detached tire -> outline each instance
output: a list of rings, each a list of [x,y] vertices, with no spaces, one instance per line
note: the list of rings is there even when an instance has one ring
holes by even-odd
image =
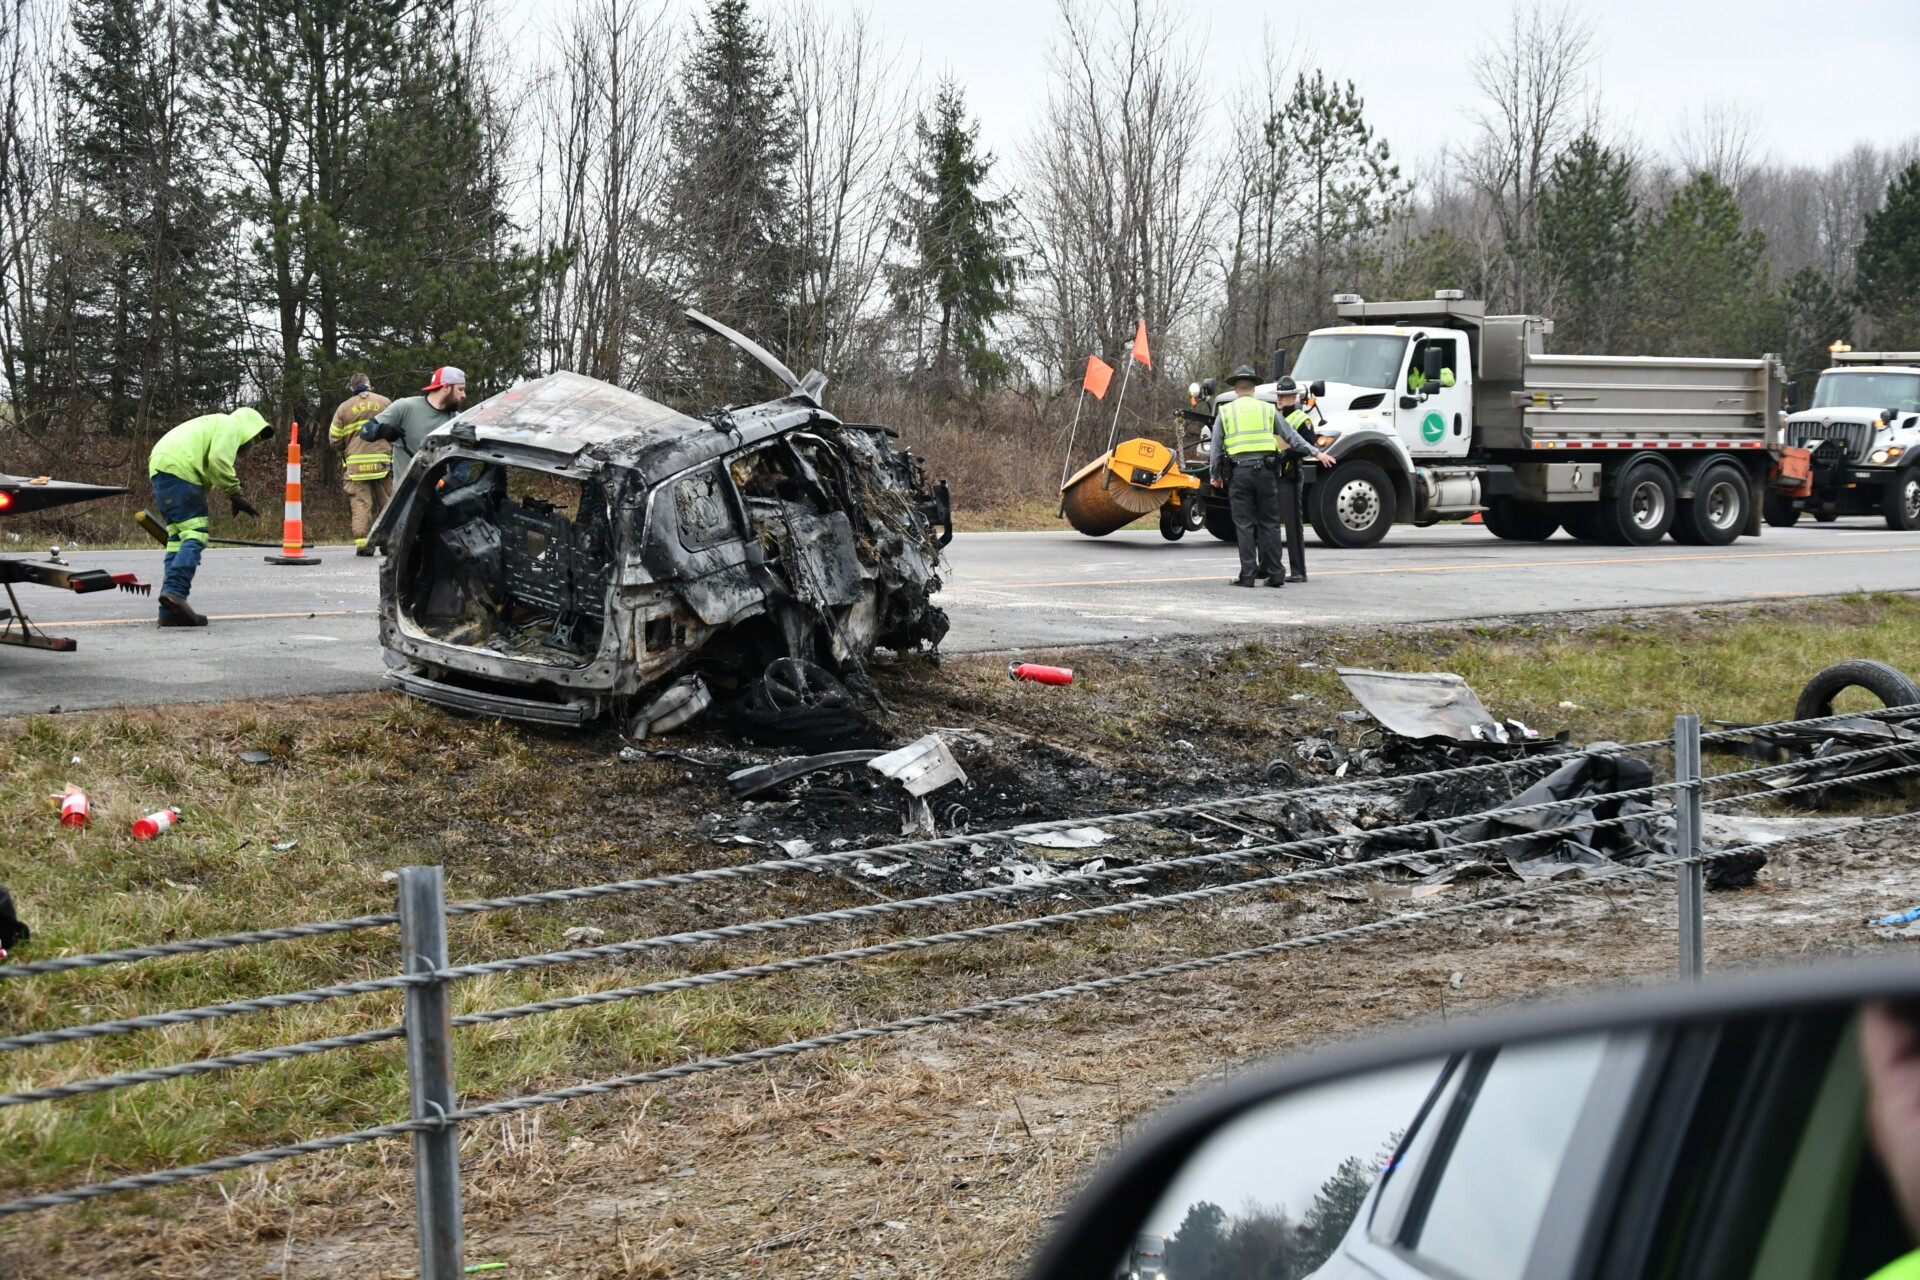
[[[1876,697],[1887,707],[1920,705],[1920,688],[1904,673],[1889,664],[1875,660],[1849,660],[1825,668],[1809,680],[1799,696],[1795,709],[1795,719],[1802,720],[1823,718],[1834,715],[1833,702],[1838,693],[1850,688],[1862,688]]]
[[[1318,478],[1310,489],[1307,503],[1309,516],[1318,539],[1327,546],[1351,549],[1363,548],[1380,542],[1395,520],[1398,499],[1386,474],[1378,465],[1358,458],[1337,462],[1329,474]]]
[[[1663,465],[1651,462],[1643,462],[1629,467],[1614,492],[1604,495],[1598,506],[1598,526],[1604,542],[1620,546],[1645,546],[1655,544],[1668,533],[1676,520],[1678,506],[1674,481]]]
[[[1751,496],[1747,475],[1737,467],[1720,462],[1704,467],[1695,480],[1693,497],[1682,502],[1670,533],[1675,541],[1689,545],[1724,546],[1733,543],[1747,526]]]
[[[1562,526],[1559,517],[1550,504],[1521,502],[1508,498],[1495,498],[1489,501],[1483,512],[1483,524],[1495,537],[1505,540],[1538,542],[1549,539]]]
[[[1769,491],[1763,497],[1763,520],[1769,527],[1790,528],[1796,525],[1803,513],[1794,503],[1792,499]]]

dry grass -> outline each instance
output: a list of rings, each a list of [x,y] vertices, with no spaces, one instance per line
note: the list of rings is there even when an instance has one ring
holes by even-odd
[[[1467,962],[1416,948],[1381,971],[1377,948],[1297,961],[961,1029],[473,1128],[464,1137],[474,1230],[516,1257],[569,1260],[548,1274],[634,1277],[775,1267],[804,1274],[809,1251],[860,1259],[871,1273],[1006,1274],[1084,1164],[1159,1096],[1226,1059],[1431,1006],[1430,971]],[[738,815],[713,778],[669,761],[616,765],[611,741],[460,720],[385,695],[19,719],[0,742],[0,836],[14,852],[5,878],[38,932],[30,957],[390,909],[380,872],[412,862],[446,865],[451,893],[461,898],[669,871],[743,856],[715,844],[701,814]],[[1072,655],[1079,680],[1066,689],[1010,684],[994,659],[899,665],[882,674],[902,739],[930,724],[965,725],[1053,745],[1063,769],[1037,781],[1051,803],[1027,815],[1015,772],[976,774],[980,823],[1129,806],[1195,786],[1242,785],[1304,733],[1348,732],[1331,663],[1461,672],[1496,711],[1584,739],[1662,737],[1676,709],[1745,720],[1785,716],[1804,677],[1826,662],[1869,655],[1920,672],[1920,602],[1881,596],[1547,626],[1301,637],[1287,647],[1172,645]],[[461,1032],[457,1068],[464,1097],[477,1101],[765,1043],[1259,941],[1295,915],[1318,926],[1370,912],[1304,896],[912,956]],[[60,1249],[90,1274],[224,1274],[289,1249],[316,1270],[349,1264],[362,1276],[404,1254],[404,1237],[341,1234],[407,1220],[403,1147],[387,1143],[164,1195],[118,1198],[0,1228],[0,1261]],[[15,1194],[388,1120],[405,1109],[399,1045],[394,1044],[0,1113],[0,1182]],[[0,985],[0,1012],[13,1029],[54,1026],[393,972],[391,930]],[[455,962],[556,948],[567,926],[597,925],[613,939],[871,899],[871,891],[825,876],[468,918],[454,925]],[[17,1088],[397,1022],[397,998],[366,998],[10,1055],[0,1087]],[[811,932],[783,947],[700,948],[644,964],[581,967],[461,984],[461,1012],[916,931],[926,920]],[[1665,934],[1634,927],[1617,955],[1526,961],[1474,999],[1652,966]],[[46,798],[71,781],[95,797],[93,828],[60,829]],[[134,815],[171,802],[187,811],[183,828],[146,845],[125,836]],[[1296,972],[1317,995],[1296,1011],[1269,979]],[[537,1235],[563,1206],[593,1231]],[[940,915],[941,928],[1006,917],[985,908]],[[1163,1058],[1168,1036],[1195,1049],[1175,1068]],[[240,748],[271,750],[272,766],[240,765]],[[1098,776],[1071,782],[1073,760]]]

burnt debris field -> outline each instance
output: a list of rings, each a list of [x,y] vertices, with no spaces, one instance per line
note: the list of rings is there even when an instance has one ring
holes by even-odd
[[[1575,761],[1553,744],[1661,740],[1679,710],[1742,723],[1789,718],[1805,678],[1828,663],[1865,657],[1920,671],[1920,602],[1875,598],[1356,635],[1291,632],[1258,644],[1157,643],[1042,657],[1076,671],[1066,687],[1008,680],[1008,657],[875,662],[870,752],[936,739],[964,778],[914,797],[859,759],[741,795],[730,776],[792,755],[743,738],[721,714],[649,739],[465,719],[390,695],[25,719],[5,747],[10,886],[36,936],[14,962],[391,910],[394,867],[442,865],[450,898],[472,899],[768,861],[812,860],[775,874],[455,919],[454,964],[993,888],[1007,892],[815,923],[802,934],[738,935],[554,969],[490,974],[456,986],[456,1014],[1066,913],[1094,913],[1057,928],[1004,932],[455,1032],[461,1105],[639,1072],[1297,938],[1301,946],[1260,959],[463,1126],[468,1258],[527,1275],[1010,1275],[1097,1156],[1172,1093],[1258,1057],[1386,1023],[1673,970],[1675,912],[1671,877],[1624,876],[1595,893],[1553,890],[1583,847],[1623,868],[1667,838],[1658,821],[1605,797],[1636,778],[1584,778],[1610,836],[1529,845],[1556,867],[1446,852],[1392,830],[1503,803]],[[413,1265],[406,1143],[388,1141],[205,1181],[10,1218],[0,1228],[0,1270],[109,1276],[402,1275]],[[407,1109],[401,1046],[377,1045],[0,1110],[8,1198],[378,1124]],[[1909,829],[1893,823],[1835,838],[1831,822],[1910,808],[1898,781],[1878,793],[1800,795],[1749,807],[1783,841],[1708,897],[1708,965],[1900,943],[1865,922],[1920,902]],[[25,1032],[393,973],[394,935],[377,929],[243,950],[52,974],[0,986],[8,1026]],[[8,1092],[388,1025],[400,1002],[392,991],[7,1054]],[[1411,744],[1363,713],[1333,668],[1459,673],[1495,716],[1539,731],[1529,746]],[[74,784],[92,797],[93,825],[63,829],[46,798]],[[134,817],[177,804],[181,826],[143,845],[125,835]],[[1316,881],[1305,872],[1398,854],[1421,859]],[[1465,763],[1502,763],[1441,785],[1396,779]],[[1147,910],[1142,898],[1206,890],[1213,895]],[[1371,935],[1349,931],[1418,912],[1422,921]],[[1661,779],[1672,763],[1654,748],[1640,753]],[[993,833],[1044,822],[1030,840]],[[1726,754],[1709,771],[1755,767]]]

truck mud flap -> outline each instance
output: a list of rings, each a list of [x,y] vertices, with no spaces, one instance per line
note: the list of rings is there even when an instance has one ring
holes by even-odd
[[[409,695],[445,708],[474,715],[567,726],[582,726],[596,717],[596,708],[590,700],[576,700],[560,703],[482,692],[434,680],[407,671],[389,671],[386,676],[387,685]]]

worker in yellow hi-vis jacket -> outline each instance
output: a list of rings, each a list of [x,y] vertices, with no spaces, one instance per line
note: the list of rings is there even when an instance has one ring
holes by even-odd
[[[365,439],[360,432],[366,423],[392,402],[388,398],[372,391],[369,375],[356,370],[348,380],[350,398],[340,404],[333,415],[329,440],[332,447],[343,454],[344,485],[348,498],[357,556],[373,555],[366,541],[371,525],[392,495],[392,442],[383,439]]]

